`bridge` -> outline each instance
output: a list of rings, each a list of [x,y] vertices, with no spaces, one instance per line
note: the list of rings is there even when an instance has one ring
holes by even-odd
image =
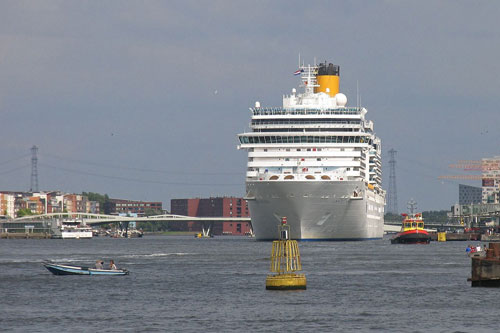
[[[213,221],[222,222],[226,221],[243,222],[251,222],[250,217],[196,217],[170,214],[158,215],[143,217],[122,216],[101,214],[85,213],[70,213],[67,212],[63,213],[51,213],[26,216],[8,220],[11,222],[32,221],[37,220],[44,220],[52,218],[67,218],[83,220],[87,225],[96,225],[117,222],[154,222],[177,221]]]
[[[143,217],[122,216],[102,214],[66,212],[60,212],[58,213],[50,213],[25,216],[5,221],[5,222],[22,224],[29,221],[45,221],[49,219],[66,218],[64,219],[80,220],[86,224],[91,226],[111,223],[124,222],[166,222],[170,221],[183,222],[199,221],[202,225],[202,232],[204,236],[209,236],[215,222],[247,222],[251,223],[250,217],[197,217],[169,214],[158,215]]]
[[[87,213],[59,212],[61,213],[51,213],[36,215],[25,216],[7,221],[10,223],[17,223],[22,224],[23,222],[61,218],[81,220],[88,225],[96,225],[121,222],[163,222],[174,221],[178,222],[183,221],[185,222],[198,221],[202,223],[202,231],[204,236],[208,236],[213,228],[213,224],[217,222],[223,222],[227,221],[236,222],[247,222],[251,223],[251,217],[197,217],[169,214],[157,215],[145,217],[137,217]],[[443,227],[455,229],[465,227],[461,224],[453,225],[449,224],[427,223],[424,225],[430,230]],[[401,222],[390,222],[386,221],[384,225],[384,232],[399,232],[401,228]]]

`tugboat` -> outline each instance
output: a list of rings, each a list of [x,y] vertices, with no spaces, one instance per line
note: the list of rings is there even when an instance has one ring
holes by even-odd
[[[391,239],[391,244],[429,244],[431,239],[430,235],[428,233],[424,228],[424,224],[421,213],[414,214],[401,214],[404,218],[401,231],[397,235]]]

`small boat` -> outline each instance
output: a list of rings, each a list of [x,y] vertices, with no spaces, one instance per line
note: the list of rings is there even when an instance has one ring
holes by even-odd
[[[128,275],[129,271],[125,269],[118,269],[114,270],[104,269],[98,269],[89,267],[79,266],[75,266],[58,264],[47,262],[42,264],[51,272],[55,275]]]
[[[52,238],[71,239],[91,239],[93,236],[93,231],[91,227],[84,224],[83,221],[73,220],[67,220],[58,222],[59,228],[55,230],[55,233]]]
[[[483,247],[479,246],[475,246],[469,245],[466,250],[466,252],[470,258],[482,258],[486,257],[486,246]]]
[[[212,238],[214,237],[211,233],[210,235],[201,233],[196,233],[194,236],[194,238]]]
[[[409,214],[402,214],[404,217],[403,223],[401,231],[394,236],[391,240],[391,244],[429,244],[431,239],[430,235],[428,233],[424,228],[424,224],[421,213],[407,215]]]

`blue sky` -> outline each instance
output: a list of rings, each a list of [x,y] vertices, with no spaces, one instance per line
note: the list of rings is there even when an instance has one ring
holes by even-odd
[[[299,52],[306,63],[326,60],[341,66],[341,90],[353,106],[356,100],[356,83],[359,82],[362,103],[368,110],[383,145],[384,185],[388,185],[388,149],[397,149],[397,183],[399,207],[403,212],[410,197],[417,201],[419,210],[447,209],[458,200],[458,182],[437,180],[438,175],[466,173],[451,169],[447,166],[459,160],[472,160],[498,155],[498,89],[500,85],[500,24],[497,19],[500,3],[489,1],[310,1],[6,1],[0,1],[0,190],[28,190],[30,186],[30,146],[39,145],[39,183],[41,189],[74,192],[90,191],[104,193],[116,198],[162,201],[168,206],[171,198],[219,195],[243,195],[247,154],[236,149],[236,134],[245,130],[250,120],[249,108],[258,100],[264,106],[280,106],[282,95],[299,85],[292,73],[296,70]]]

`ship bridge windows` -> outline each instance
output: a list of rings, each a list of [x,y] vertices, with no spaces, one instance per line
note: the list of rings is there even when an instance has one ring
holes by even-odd
[[[266,144],[287,143],[291,143],[295,144],[300,143],[366,143],[371,144],[372,140],[367,136],[355,136],[351,135],[331,136],[263,136],[252,136],[240,136],[239,139],[241,144]]]

